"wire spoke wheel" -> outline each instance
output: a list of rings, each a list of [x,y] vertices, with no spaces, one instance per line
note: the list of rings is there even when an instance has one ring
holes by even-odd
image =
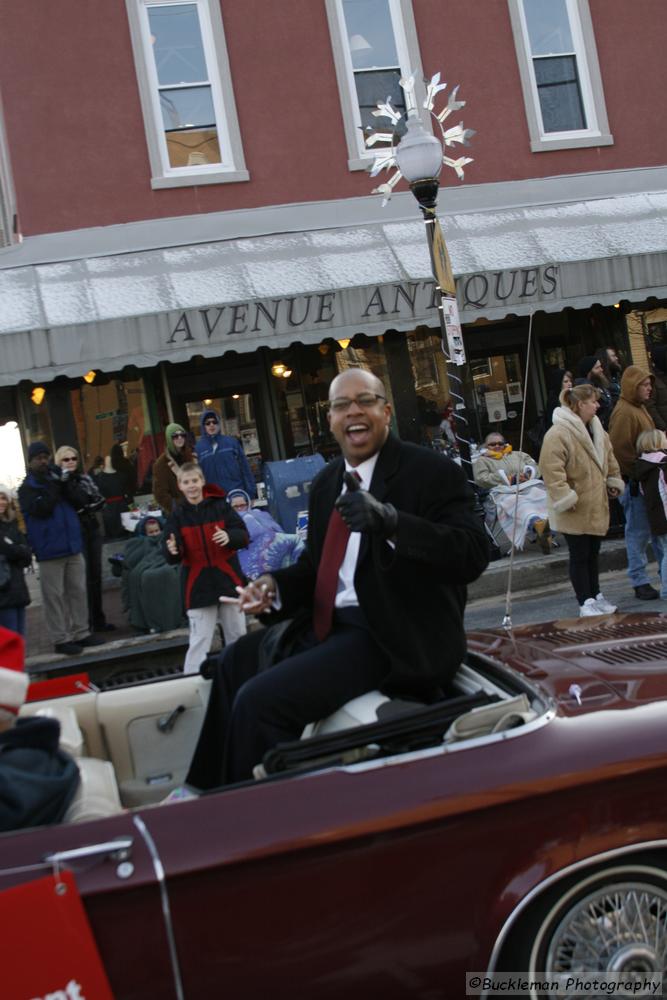
[[[629,984],[627,991],[617,989],[616,996],[652,996],[650,988],[644,991],[642,984],[646,976],[662,975],[667,966],[667,890],[661,873],[656,872],[656,881],[639,873],[625,871],[623,880],[617,880],[608,872],[574,888],[554,905],[546,915],[536,935],[530,956],[529,969],[534,978],[564,976],[587,981],[593,979],[604,980],[606,976],[621,978]],[[592,999],[610,996],[608,991],[586,994]]]

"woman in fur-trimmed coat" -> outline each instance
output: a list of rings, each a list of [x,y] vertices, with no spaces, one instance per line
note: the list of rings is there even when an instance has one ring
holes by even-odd
[[[581,617],[612,613],[616,610],[600,593],[598,564],[601,539],[606,535],[609,524],[609,497],[619,496],[625,486],[607,434],[596,414],[599,405],[597,391],[590,383],[562,390],[560,397],[561,406],[554,411],[552,428],[545,435],[539,462],[548,497],[548,516],[552,528],[563,533],[569,549],[569,575],[579,603]]]

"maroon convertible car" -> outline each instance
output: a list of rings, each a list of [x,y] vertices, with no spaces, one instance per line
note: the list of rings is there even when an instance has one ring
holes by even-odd
[[[639,974],[667,967],[667,616],[651,613],[470,633],[468,654],[445,701],[431,707],[389,702],[374,693],[351,703],[300,740],[267,754],[260,779],[183,802],[159,803],[182,780],[203,715],[209,681],[187,676],[30,704],[23,711],[56,713],[63,723],[63,742],[79,759],[83,785],[65,824],[1,836],[0,891],[49,873],[55,863],[73,872],[116,1000],[307,997],[318,1000],[465,997],[465,971],[494,970]]]

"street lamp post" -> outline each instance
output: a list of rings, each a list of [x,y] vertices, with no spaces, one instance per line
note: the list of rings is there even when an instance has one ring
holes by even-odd
[[[462,123],[446,129],[443,124],[449,115],[463,107],[466,103],[457,99],[458,86],[451,91],[445,108],[436,114],[433,109],[437,95],[446,89],[438,73],[426,82],[426,95],[422,106],[431,116],[441,137],[429,133],[424,126],[415,99],[414,74],[400,82],[405,95],[406,117],[391,105],[390,100],[378,103],[373,117],[389,119],[391,130],[367,129],[366,144],[370,149],[380,143],[389,143],[391,148],[378,153],[370,169],[371,176],[376,176],[383,170],[396,169],[388,181],[379,185],[373,192],[382,195],[386,203],[400,177],[405,178],[420,207],[424,219],[432,272],[435,285],[442,346],[447,362],[457,428],[460,455],[469,480],[473,481],[463,384],[458,371],[466,361],[456,302],[454,282],[445,243],[440,230],[436,214],[440,172],[444,164],[454,169],[460,180],[464,177],[463,168],[472,160],[465,155],[453,160],[443,150],[457,143],[466,145],[474,132],[464,128]],[[404,126],[404,133],[399,139],[398,124]]]
[[[424,220],[433,277],[435,286],[442,345],[448,364],[451,394],[455,401],[454,416],[463,426],[463,433],[457,432],[460,455],[468,478],[472,481],[472,469],[463,384],[458,372],[449,343],[445,312],[446,299],[441,285],[439,270],[436,261],[435,236],[437,223],[436,208],[439,186],[439,177],[442,166],[442,146],[437,137],[428,133],[419,117],[412,115],[408,118],[406,133],[397,146],[395,157],[398,168],[407,182],[420,207]]]

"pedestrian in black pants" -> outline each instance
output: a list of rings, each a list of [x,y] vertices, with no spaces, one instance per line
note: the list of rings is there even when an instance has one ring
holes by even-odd
[[[79,470],[79,453],[71,446],[62,446],[55,453],[55,461],[61,470],[61,475],[68,500],[75,508],[79,517],[86,568],[86,582],[88,601],[89,625],[91,632],[114,631],[116,626],[106,621],[102,600],[102,537],[97,512],[105,505],[105,500],[92,478]]]
[[[596,597],[600,592],[599,575],[599,554],[603,537],[591,535],[578,535],[563,533],[569,552],[569,576],[578,601],[580,606],[584,605],[588,597]]]

